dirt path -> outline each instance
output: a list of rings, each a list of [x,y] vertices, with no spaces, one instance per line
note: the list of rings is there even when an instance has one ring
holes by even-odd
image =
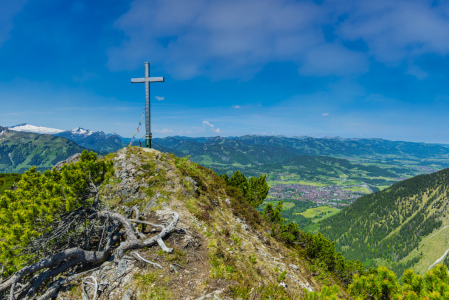
[[[428,269],[429,270],[434,266],[439,263],[443,260],[444,260],[445,256],[448,254],[449,250],[449,249],[447,249],[444,254],[431,265]]]

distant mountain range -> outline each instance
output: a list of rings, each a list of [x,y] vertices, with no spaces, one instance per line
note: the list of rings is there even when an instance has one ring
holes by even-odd
[[[33,166],[37,166],[37,169],[42,171],[50,168],[60,161],[65,159],[73,154],[82,152],[85,148],[80,146],[74,142],[62,137],[58,137],[46,134],[42,134],[27,132],[21,132],[9,130],[4,127],[0,127],[0,173],[22,173]]]
[[[154,139],[155,144],[171,149],[175,155],[191,155],[194,161],[220,171],[231,171],[237,167],[245,167],[255,172],[265,172],[269,169],[271,164],[288,164],[289,160],[299,156],[327,156],[346,159],[353,163],[384,167],[397,174],[401,177],[409,177],[419,174],[433,172],[449,166],[449,148],[445,145],[439,145],[398,141],[392,141],[380,139],[363,139],[325,138],[299,137],[267,136],[248,135],[240,137],[230,137],[192,138],[175,136],[159,139]]]
[[[432,156],[440,156],[449,155],[449,146],[432,144],[397,141],[391,141],[377,138],[369,139],[353,139],[336,137],[332,138],[295,137],[271,136],[246,135],[239,137],[227,137],[193,138],[176,136],[153,140],[158,144],[173,149],[179,150],[185,153],[202,149],[205,151],[212,145],[219,145],[225,148],[240,148],[245,152],[243,148],[253,146],[268,151],[272,151],[276,149],[282,149],[285,155],[335,156],[375,158],[389,159],[398,156],[414,159],[417,158],[428,158]],[[222,162],[227,162],[227,156],[223,156]]]
[[[272,172],[276,173],[287,171],[309,179],[319,175],[320,181],[328,174],[339,176],[365,177],[366,181],[372,185],[387,186],[401,178],[407,178],[418,174],[434,172],[449,166],[449,147],[445,145],[440,145],[376,139],[351,139],[338,137],[332,138],[292,137],[247,135],[239,137],[204,137],[194,138],[177,136],[153,139],[153,147],[160,151],[173,153],[178,156],[184,156],[191,155],[192,160],[215,170],[219,173],[232,172],[239,170],[243,171],[250,175]],[[122,137],[117,134],[106,134],[101,131],[93,131],[81,128],[66,130],[34,126],[26,123],[6,128],[13,132],[33,132],[39,134],[50,134],[56,137],[65,138],[82,147],[105,153],[115,151],[130,144],[131,139]],[[297,166],[315,165],[316,170],[305,170]],[[344,158],[344,161],[328,160],[324,157]],[[385,174],[382,176],[367,176],[370,174]],[[312,161],[305,156],[318,157]],[[350,170],[351,175],[341,170]],[[139,141],[134,141],[133,145],[139,145]],[[361,166],[356,168],[350,164]]]
[[[122,140],[127,140],[114,133],[106,134],[102,131],[94,131],[80,127],[70,130],[64,130],[52,128],[36,126],[24,123],[18,125],[7,127],[10,130],[18,132],[28,132],[42,134],[47,134],[66,138],[76,143],[82,147],[102,152],[114,152],[121,148],[125,147],[127,144]]]

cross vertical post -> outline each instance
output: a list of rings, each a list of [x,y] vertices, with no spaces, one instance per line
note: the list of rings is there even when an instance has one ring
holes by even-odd
[[[150,82],[146,81],[145,82],[145,114],[146,134],[145,138],[146,140],[146,146],[147,148],[151,148],[152,133],[151,132],[151,117],[150,112],[151,114],[150,101]],[[150,77],[149,62],[145,62],[145,79]]]
[[[131,81],[133,83],[145,83],[145,115],[146,133],[145,137],[146,141],[146,147],[151,148],[152,133],[151,132],[151,125],[150,94],[150,82],[164,82],[164,77],[150,77],[150,62],[145,62],[145,78],[132,78]]]

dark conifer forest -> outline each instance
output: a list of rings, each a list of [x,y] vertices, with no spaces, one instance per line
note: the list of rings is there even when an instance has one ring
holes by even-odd
[[[336,242],[336,248],[348,259],[359,259],[369,266],[376,266],[375,261],[381,259],[387,262],[397,274],[401,274],[404,270],[419,261],[420,255],[412,259],[404,260],[412,250],[417,249],[421,240],[439,228],[443,223],[442,215],[447,212],[447,199],[449,195],[449,168],[432,174],[422,175],[397,183],[385,190],[361,197],[354,203],[335,215],[323,220],[320,225],[320,231],[328,238]]]

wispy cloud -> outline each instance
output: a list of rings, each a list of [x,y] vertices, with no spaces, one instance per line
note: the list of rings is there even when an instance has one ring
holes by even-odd
[[[163,134],[168,134],[173,132],[173,130],[171,129],[164,128],[160,130],[158,129],[153,129],[154,131],[155,132]]]
[[[242,78],[254,75],[270,62],[291,62],[296,64],[300,73],[311,76],[346,75],[368,72],[370,62],[396,63],[409,59],[414,60],[417,56],[428,53],[447,55],[449,51],[449,19],[447,15],[449,3],[445,1],[409,1],[405,0],[347,1],[343,4],[339,1],[325,1],[319,4],[311,1],[298,2],[285,0],[238,0],[220,1],[174,0],[170,1],[158,0],[149,2],[145,0],[133,0],[130,9],[115,22],[114,26],[128,37],[118,46],[110,49],[108,65],[112,70],[135,69],[151,53],[155,62],[165,65],[166,71],[179,78],[190,78],[198,76],[225,78]]]
[[[157,96],[155,96],[155,99],[159,101],[161,101],[165,100],[165,97]]]
[[[329,116],[331,114],[327,113],[323,113],[322,116]]]
[[[220,78],[245,78],[259,72],[265,64],[274,61],[289,61],[301,66],[306,65],[299,71],[315,75],[313,67],[317,65],[318,75],[357,72],[365,70],[367,58],[346,47],[339,40],[327,42],[321,28],[327,23],[339,20],[329,5],[318,5],[311,2],[297,2],[285,0],[247,0],[211,1],[199,2],[195,0],[152,1],[136,0],[130,4],[130,10],[116,21],[114,26],[125,34],[126,38],[120,46],[110,48],[108,66],[113,70],[134,69],[140,66],[141,61],[151,52],[153,61],[165,65],[165,70],[178,78],[190,78],[198,76],[206,76]],[[317,51],[327,59],[327,63],[321,63],[314,53]]]
[[[215,126],[211,123],[210,122],[205,120],[205,121],[202,122],[203,125],[207,127],[211,130],[216,133],[221,133],[221,130],[219,128],[215,128]]]
[[[235,109],[239,109],[242,107],[238,105],[234,105],[234,106],[231,107]]]

